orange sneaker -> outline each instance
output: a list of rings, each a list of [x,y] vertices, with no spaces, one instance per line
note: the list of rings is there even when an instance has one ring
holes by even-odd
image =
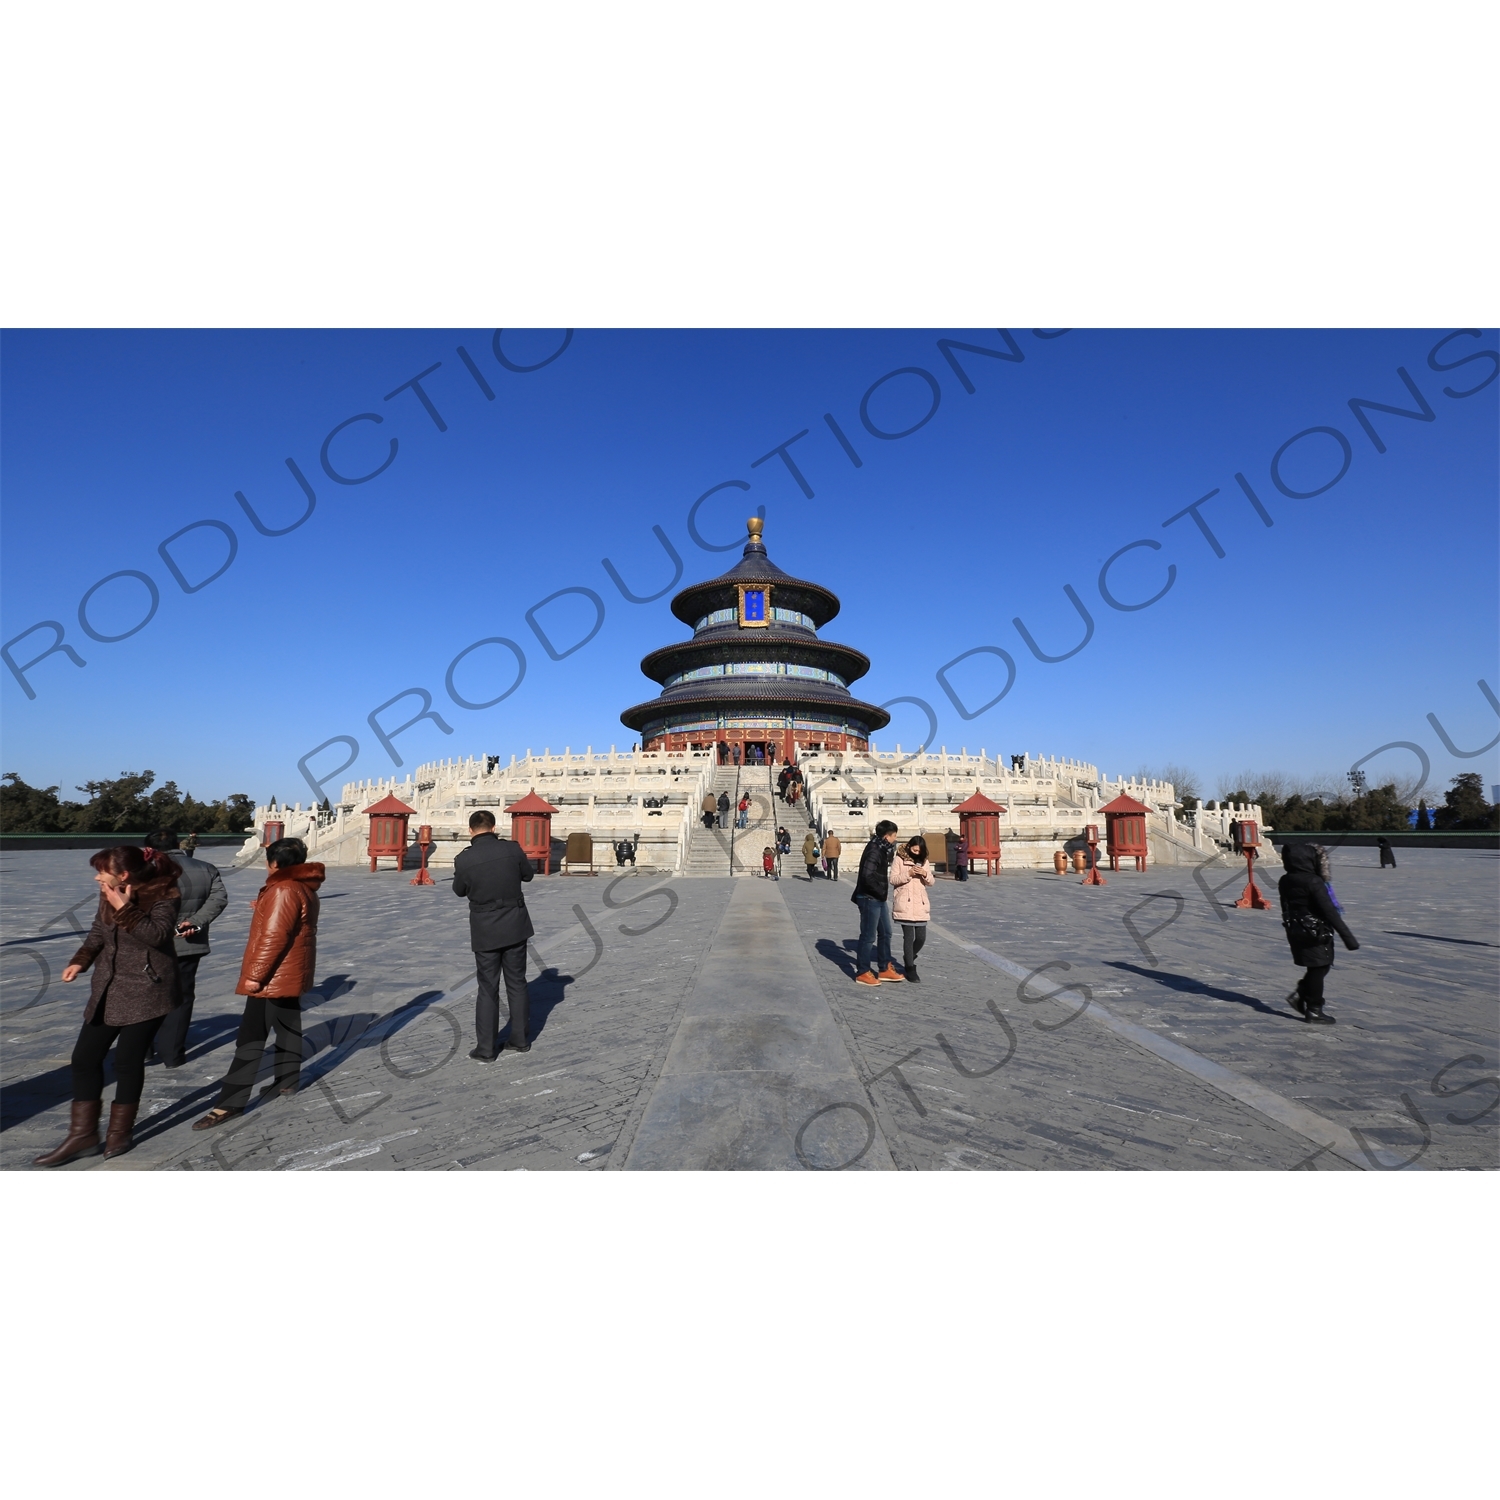
[[[868,972],[862,972],[856,976],[855,982],[864,985],[878,985],[879,981],[875,974]]]
[[[888,966],[878,974],[878,982],[904,982],[905,976],[892,965]]]

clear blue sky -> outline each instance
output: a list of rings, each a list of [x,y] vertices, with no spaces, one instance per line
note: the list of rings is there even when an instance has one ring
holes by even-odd
[[[638,594],[655,593],[673,568],[651,527],[660,526],[686,565],[680,585],[712,575],[737,558],[690,538],[693,501],[729,480],[750,484],[720,491],[698,513],[706,540],[734,541],[763,504],[770,556],[787,571],[831,586],[844,602],[825,634],[866,651],[873,669],[856,689],[874,703],[914,696],[939,716],[936,744],[1077,755],[1112,773],[1175,760],[1214,780],[1243,766],[1334,773],[1390,740],[1419,742],[1431,756],[1435,786],[1461,769],[1500,781],[1496,753],[1455,760],[1426,718],[1473,750],[1500,730],[1477,682],[1497,690],[1497,355],[1441,372],[1428,353],[1453,331],[1072,331],[1052,340],[1013,330],[1021,361],[955,351],[972,394],[941,352],[943,338],[1010,352],[995,330],[579,332],[542,369],[509,371],[496,359],[491,331],[12,332],[3,341],[3,638],[54,619],[87,666],[56,653],[25,671],[35,699],[3,668],[3,769],[60,785],[149,767],[200,796],[308,799],[298,759],[338,735],[359,743],[347,778],[396,773],[366,716],[396,693],[419,686],[454,732],[424,722],[397,736],[402,773],[441,755],[622,745],[624,708],[654,691],[637,669],[646,651],[684,635],[667,598],[629,603],[600,564],[607,556]],[[148,574],[160,593],[156,617],[126,640],[91,639],[79,621],[80,597],[101,578],[128,568]],[[520,644],[528,670],[520,687],[492,709],[458,707],[444,689],[449,664],[485,637]],[[1332,427],[1348,439],[1345,477],[1312,499],[1283,494],[1270,471],[1277,449],[1306,428]],[[890,371],[928,371],[941,395],[932,417],[907,437],[881,440],[861,420],[861,402]],[[1010,653],[1016,681],[1000,704],[965,722],[935,678],[951,659],[978,646]],[[219,579],[185,594],[156,548],[179,528],[214,519],[235,532],[239,554]],[[560,588],[596,591],[606,618],[591,642],[552,661],[526,621],[527,610]],[[1285,488],[1306,493],[1334,478],[1343,456],[1336,437],[1313,433],[1288,450],[1279,470]],[[884,432],[912,426],[933,401],[927,380],[892,378],[870,397],[867,415]],[[146,585],[118,578],[91,598],[88,623],[101,636],[129,631],[150,606]],[[514,678],[514,657],[482,647],[457,668],[456,687],[471,702],[500,694]],[[216,569],[228,550],[218,528],[197,528],[172,545],[189,583]],[[951,670],[953,689],[969,709],[1005,684],[993,653]],[[539,616],[556,645],[575,642],[594,621],[594,606],[568,594]],[[1382,455],[1349,407],[1350,397],[1416,410],[1402,367],[1435,413],[1430,423],[1370,411]],[[318,502],[307,523],[279,538],[259,535],[234,497],[240,490],[269,527],[287,526],[304,512],[289,456]],[[379,477],[352,486],[333,482],[319,461],[325,438],[341,421],[370,412],[332,440],[329,461],[347,477],[400,449]],[[544,361],[561,332],[513,332],[501,344],[515,365]],[[1096,626],[1083,651],[1042,663],[1011,622],[1019,615],[1046,654],[1061,655],[1082,639],[1083,622],[1063,592],[1071,584]],[[1140,539],[1111,569],[1106,585],[1122,604],[1154,595],[1174,564],[1176,577],[1159,603],[1123,612],[1101,599],[1098,575],[1107,558]],[[901,705],[881,746],[917,745],[927,732],[923,712]],[[1454,337],[1433,358],[1448,363],[1500,347],[1494,331]],[[1226,555],[1220,559],[1189,516],[1161,523],[1217,487],[1201,514]],[[384,397],[431,365],[424,387],[448,428],[441,432],[411,390]],[[808,498],[780,458],[752,462],[807,428],[790,452],[814,495]],[[24,664],[53,640],[50,629],[12,643]],[[1415,767],[1393,752],[1366,767],[1373,778]],[[863,461],[856,470],[825,423],[830,412]],[[1267,529],[1234,478],[1240,472],[1275,521]],[[388,729],[417,712],[414,696],[384,711]],[[495,398],[487,398],[458,355],[462,344]],[[347,752],[340,745],[313,758],[326,774]]]

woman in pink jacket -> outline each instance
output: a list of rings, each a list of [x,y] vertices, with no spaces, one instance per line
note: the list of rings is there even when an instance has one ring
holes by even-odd
[[[916,958],[925,943],[930,910],[928,891],[934,880],[925,839],[916,835],[899,848],[891,866],[890,883],[893,893],[892,918],[902,926],[904,978],[909,982],[921,982],[916,967]]]

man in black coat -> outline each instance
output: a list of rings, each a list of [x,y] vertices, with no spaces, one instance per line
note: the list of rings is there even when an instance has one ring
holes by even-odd
[[[1282,846],[1285,871],[1278,884],[1285,929],[1292,952],[1293,962],[1307,971],[1287,1002],[1311,1024],[1333,1024],[1335,1018],[1324,1013],[1323,982],[1334,961],[1333,935],[1336,931],[1347,949],[1354,951],[1360,946],[1334,903],[1319,870],[1317,851],[1309,844],[1295,843]]]
[[[527,1028],[526,942],[534,933],[521,886],[534,878],[533,866],[517,842],[497,838],[493,813],[481,809],[470,816],[471,844],[454,859],[453,893],[469,899],[471,944],[476,957],[478,992],[476,1003],[477,1046],[468,1056],[484,1064],[497,1057],[499,995],[498,982],[503,971],[510,1016],[510,1035],[505,1049],[526,1053],[530,1047]]]
[[[153,833],[145,842],[149,850],[166,852],[178,867],[181,902],[174,944],[181,1002],[163,1021],[154,1039],[155,1054],[168,1070],[184,1066],[188,1033],[195,1001],[196,974],[202,959],[210,953],[209,926],[226,909],[228,898],[219,870],[213,864],[193,858],[190,852],[181,849],[177,833],[166,830]]]

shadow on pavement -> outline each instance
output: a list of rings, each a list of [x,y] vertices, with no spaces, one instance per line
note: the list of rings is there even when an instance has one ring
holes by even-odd
[[[820,956],[841,969],[847,978],[852,980],[857,973],[856,960],[858,949],[858,939],[847,939],[841,944],[832,939],[823,938],[817,940],[815,947]]]
[[[1183,993],[1195,994],[1246,1006],[1259,1012],[1300,1023],[1302,1019],[1289,1009],[1283,1009],[1269,1005],[1257,997],[1208,985],[1195,978],[1145,968],[1124,961],[1106,961],[1106,966],[1126,971]]]

